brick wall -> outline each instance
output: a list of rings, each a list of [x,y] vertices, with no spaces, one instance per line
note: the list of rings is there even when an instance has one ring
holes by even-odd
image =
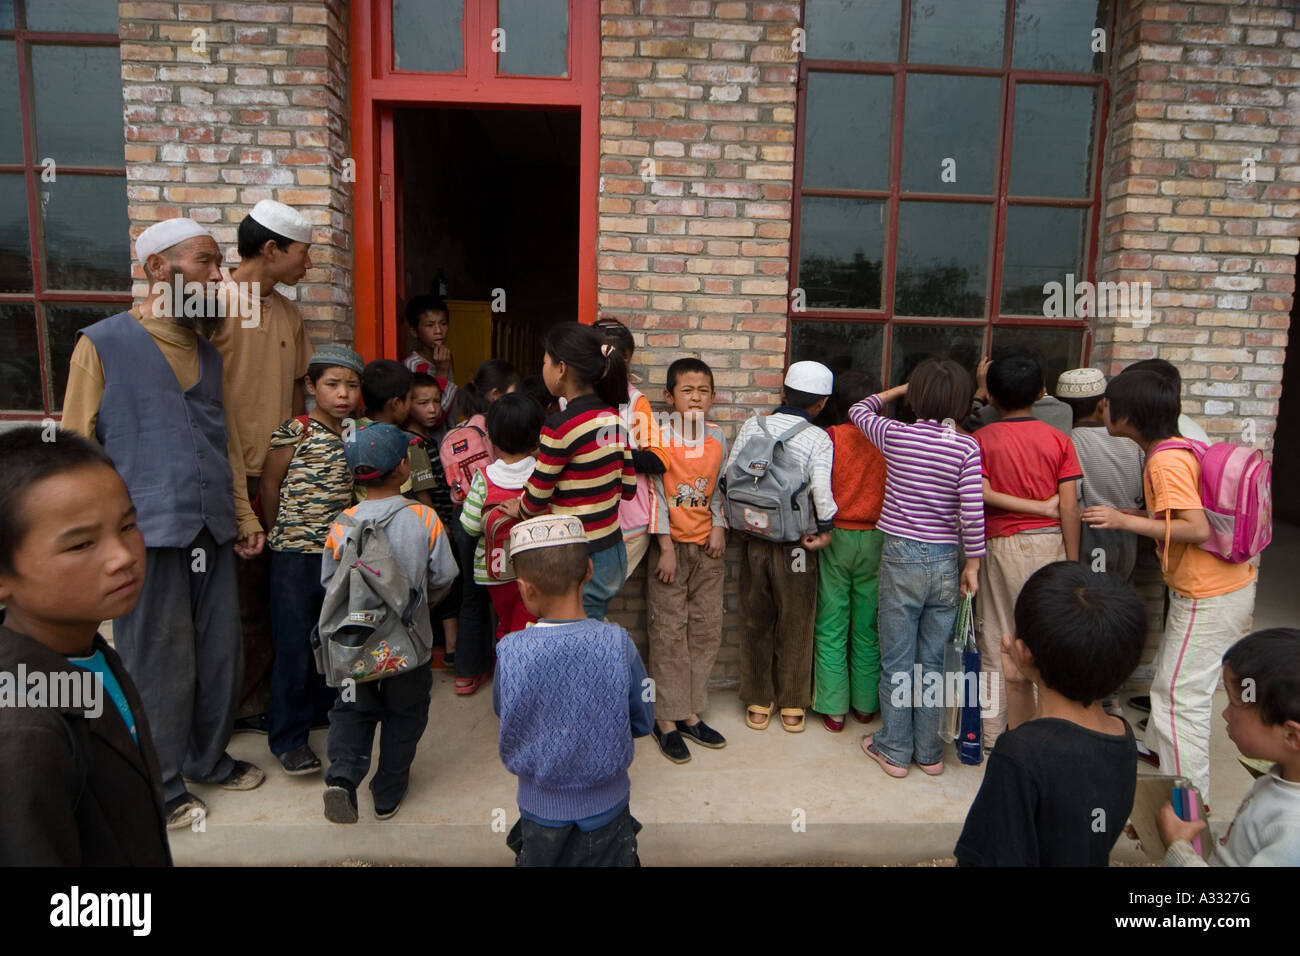
[[[187,215],[209,227],[233,266],[237,224],[257,201],[270,197],[295,207],[313,224],[312,268],[295,292],[312,338],[351,340],[350,186],[340,181],[340,158],[347,156],[346,4],[340,0],[305,0],[298,2],[195,3],[121,2],[119,6],[129,212],[132,238],[157,220]],[[143,273],[135,264],[136,294],[143,294]],[[196,38],[207,49],[195,50]]]
[[[598,299],[600,314],[615,316],[631,327],[639,345],[634,365],[647,378],[640,388],[658,405],[668,363],[684,355],[697,355],[714,369],[717,398],[712,417],[734,434],[734,424],[758,408],[771,407],[780,386],[784,364],[797,74],[791,31],[798,23],[800,3],[709,0],[602,0],[601,191],[599,204]],[[738,678],[737,546],[729,552],[724,641],[714,679]],[[644,567],[611,606],[611,616],[628,626],[639,643],[644,640]]]

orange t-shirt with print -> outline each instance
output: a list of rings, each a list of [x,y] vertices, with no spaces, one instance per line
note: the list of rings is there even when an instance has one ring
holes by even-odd
[[[1166,549],[1163,539],[1157,543],[1157,554],[1161,557],[1165,583],[1172,590],[1191,598],[1206,598],[1233,592],[1250,584],[1257,572],[1251,563],[1232,564],[1192,543],[1171,541]],[[1203,510],[1200,488],[1201,466],[1192,452],[1182,449],[1168,449],[1149,456],[1143,475],[1145,496],[1150,517],[1156,518],[1175,510]]]

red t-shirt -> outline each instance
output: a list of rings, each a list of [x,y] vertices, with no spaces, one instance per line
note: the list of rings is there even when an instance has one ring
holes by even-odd
[[[1058,493],[1059,482],[1082,478],[1082,470],[1073,445],[1068,435],[1034,418],[1003,419],[980,428],[973,435],[981,450],[981,472],[994,491],[1032,500],[1045,500]],[[1057,520],[985,506],[986,538],[1008,536],[1025,530],[1060,525]]]

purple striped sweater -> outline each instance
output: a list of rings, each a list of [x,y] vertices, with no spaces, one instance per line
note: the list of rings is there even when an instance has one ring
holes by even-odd
[[[957,544],[960,538],[966,559],[985,555],[985,532],[980,450],[974,439],[930,419],[908,424],[882,417],[880,396],[873,395],[854,405],[849,412],[850,419],[883,454],[887,465],[885,498],[877,527],[885,532],[910,539],[943,544]]]

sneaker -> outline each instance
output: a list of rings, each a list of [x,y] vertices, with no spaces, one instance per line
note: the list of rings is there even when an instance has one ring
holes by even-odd
[[[684,721],[676,721],[677,730],[683,735],[699,745],[713,749],[720,749],[726,746],[726,740],[720,733],[706,724],[703,720],[699,720],[693,727]]]
[[[1127,702],[1129,706],[1139,711],[1149,713],[1151,708],[1150,699],[1150,695],[1142,695],[1129,698]]]
[[[651,730],[662,753],[672,762],[680,764],[691,760],[691,755],[679,731],[675,730],[665,733],[661,731],[656,723]]]
[[[195,820],[204,819],[206,814],[206,804],[199,798],[190,792],[185,792],[165,805],[166,819],[166,829],[171,830],[181,829],[191,826]]]
[[[1160,762],[1158,754],[1148,748],[1141,742],[1136,743],[1138,759],[1149,764],[1154,767],[1159,768]]]
[[[322,766],[321,761],[309,745],[304,745],[277,756],[285,772],[290,775],[306,775],[319,772]]]
[[[224,789],[241,791],[254,789],[261,785],[266,779],[265,773],[255,765],[247,761],[235,760],[233,769],[226,779],[216,784]]]
[[[378,820],[386,820],[391,818],[396,815],[401,805],[400,799],[398,803],[390,808],[382,809],[377,805],[375,807],[375,815]]]
[[[237,719],[234,723],[232,734],[247,733],[254,733],[265,735],[269,734],[269,726],[268,715],[263,714],[262,714]]]
[[[324,792],[323,797],[325,817],[331,822],[343,824],[355,824],[358,819],[357,805],[355,791],[340,785],[329,785]]]

